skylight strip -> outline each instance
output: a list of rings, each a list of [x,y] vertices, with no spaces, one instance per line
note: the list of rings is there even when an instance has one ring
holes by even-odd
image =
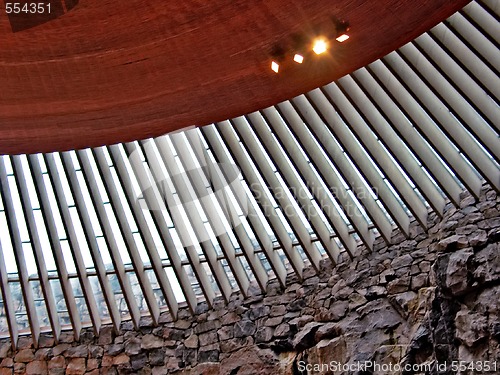
[[[151,315],[153,322],[158,322],[160,311],[150,283],[147,279],[144,269],[144,260],[141,256],[133,234],[134,228],[136,228],[135,221],[133,227],[129,221],[124,207],[128,202],[122,200],[118,191],[118,187],[122,184],[115,184],[110,167],[103,148],[101,147],[93,150],[100,173],[103,180],[103,184],[110,201],[113,213],[116,217],[119,228],[119,232],[124,239],[126,244],[125,248],[128,250],[133,267]],[[116,260],[122,262],[122,258]]]
[[[208,224],[211,228],[212,233],[216,236],[220,244],[223,253],[228,262],[229,267],[234,275],[239,286],[244,296],[247,296],[250,281],[242,267],[241,262],[235,258],[235,253],[234,246],[227,232],[227,228],[224,224],[218,211],[216,205],[217,201],[212,199],[214,194],[209,191],[206,186],[201,168],[207,169],[215,166],[211,165],[211,161],[206,159],[202,151],[204,147],[200,138],[193,137],[189,140],[175,136],[171,138],[173,145],[176,150],[181,162],[188,173],[189,184],[194,188],[194,197],[198,199],[208,219]],[[223,190],[218,190],[218,188],[224,189],[224,186],[215,186],[215,194],[225,194]],[[198,154],[203,158],[194,160],[195,153],[193,149],[196,149]],[[187,132],[194,132],[192,130]]]
[[[484,8],[476,2],[472,1],[462,9],[463,12],[481,27],[484,32],[486,33],[498,43],[500,43],[500,34],[498,31],[498,21]]]
[[[235,120],[235,127],[243,140],[251,155],[254,157],[255,163],[265,179],[268,185],[271,189],[274,197],[278,202],[282,209],[285,209],[284,220],[288,221],[292,230],[299,240],[314,268],[319,270],[319,264],[321,257],[319,253],[312,246],[309,233],[304,224],[299,218],[296,212],[290,197],[286,194],[285,190],[289,190],[286,186],[282,186],[275,173],[275,167],[265,162],[273,160],[268,156],[264,157],[265,151],[252,132],[248,123],[240,118]],[[255,115],[252,119],[254,127],[258,119]],[[257,152],[260,146],[262,152]],[[292,213],[288,212],[291,208]]]
[[[492,71],[490,67],[483,62],[479,57],[475,55],[473,51],[447,27],[443,24],[439,24],[430,30],[429,34],[438,41],[451,53],[455,60],[467,69],[467,74],[479,81],[483,88],[493,95],[493,99],[498,103],[500,99],[500,77]]]
[[[498,48],[483,34],[477,29],[461,14],[458,12],[447,18],[446,23],[451,27],[467,41],[481,56],[485,60],[495,69],[497,74],[500,72],[500,62]]]
[[[413,44],[408,44],[400,49],[404,56],[413,62],[418,61],[415,67],[446,103],[448,108],[452,109],[460,119],[461,123],[466,124],[488,150],[491,153],[496,156],[498,161],[500,158],[500,143],[498,139],[498,134],[490,128],[489,124],[481,117],[463,96],[459,94],[449,82],[428,60],[424,59],[422,55]],[[428,49],[433,51],[434,58],[444,64],[446,63],[448,67],[447,71],[452,71],[453,64],[450,62],[451,68],[448,64],[448,61],[444,60],[446,55],[442,54],[438,55],[438,48],[430,37],[424,35],[417,39],[418,45],[422,45]],[[500,108],[491,101],[487,96],[483,95],[480,102],[491,103],[491,120],[500,119]],[[470,89],[466,88],[466,92]]]
[[[335,230],[344,245],[350,253],[355,253],[356,249],[356,243],[349,234],[346,222],[342,218],[343,212],[335,204],[335,200],[329,196],[329,189],[317,173],[299,144],[293,136],[282,118],[275,107],[264,109],[263,113],[272,129],[282,142],[289,155],[294,162],[298,171],[302,174],[307,182],[307,186],[313,193],[322,211],[329,219],[332,226]],[[285,110],[292,107],[289,103],[283,103],[279,106]],[[293,112],[289,114],[292,116]]]
[[[23,214],[22,215],[23,210],[20,195],[14,174],[12,173],[6,176],[6,188],[8,188],[12,200],[13,208],[15,213],[18,217],[17,227],[19,231],[20,238],[22,242],[30,242],[30,239],[27,222]],[[33,273],[37,271],[36,270],[35,264],[31,253],[28,265],[27,263],[29,273]],[[11,166],[11,162],[9,157],[5,155],[4,159],[5,165]]]
[[[4,210],[0,214],[0,244],[2,247],[2,253],[4,257],[5,261],[6,271],[9,275],[9,279],[17,275],[18,273],[17,262],[16,264],[13,246],[13,240],[11,239],[10,230],[7,214]],[[0,199],[3,205],[4,198],[2,198],[0,193]]]
[[[106,266],[101,255],[102,251],[99,247],[98,240],[94,231],[94,226],[88,210],[94,208],[88,206],[83,194],[79,179],[74,171],[74,167],[72,153],[62,153],[62,158],[65,174],[69,178],[69,182],[75,202],[78,214],[81,220],[85,235],[97,274],[101,289],[115,330],[118,331],[121,323],[121,317],[114,299],[114,292],[108,279]],[[48,155],[48,164],[50,170],[51,164],[50,155]],[[66,217],[66,225],[70,221]]]
[[[423,124],[428,119],[424,116],[420,116],[420,111],[418,105],[410,96],[404,88],[390,72],[380,60],[369,65],[372,76],[359,70],[355,73],[357,77],[362,83],[365,88],[377,102],[398,132],[400,136],[406,143],[418,156],[422,162],[430,171],[435,179],[446,193],[452,202],[458,204],[460,200],[461,186],[456,182],[454,177],[438,157],[429,143],[421,134],[419,129],[413,121],[421,121]],[[397,98],[401,102],[391,99],[388,93],[394,94],[393,98]],[[403,113],[403,109],[408,114],[409,118]],[[375,76],[381,83],[376,82],[374,78]]]
[[[39,229],[45,230],[45,228],[39,228],[37,226],[29,193],[27,179],[22,167],[22,160],[23,156],[14,156],[12,159],[13,169],[20,195],[22,207],[27,224],[38,273],[40,280],[41,289],[46,302],[47,311],[50,324],[56,340],[59,340],[61,329],[59,318],[57,314],[57,308],[53,292],[48,279],[48,273],[44,253],[40,236],[38,232]]]
[[[437,189],[434,183],[424,172],[414,156],[416,154],[425,161],[431,159],[428,154],[424,145],[424,141],[409,122],[409,121],[394,103],[383,89],[375,80],[366,69],[359,69],[353,74],[369,95],[372,101],[377,104],[387,119],[373,120],[371,122],[377,133],[381,138],[410,176],[434,209],[441,215],[444,209],[445,201],[441,194]],[[435,170],[439,168],[439,163],[436,164],[437,160],[432,160],[431,164],[431,169]],[[370,108],[374,110],[371,104],[365,107],[365,115],[369,116]],[[456,189],[457,198],[461,190],[457,184]],[[408,148],[412,149],[413,155],[409,152]],[[446,174],[441,178],[446,180]],[[397,129],[398,133],[392,129]],[[443,174],[440,170],[439,175]]]
[[[37,193],[32,179],[29,173],[29,168],[27,159],[26,155],[19,155],[15,156],[15,160],[19,160],[21,170],[22,170],[21,174],[23,175],[24,179],[24,183],[26,184],[27,194],[32,210],[36,210],[40,209],[40,203],[38,199]]]
[[[149,210],[142,210],[140,206],[143,201],[141,198],[141,191],[132,167],[131,166],[124,149],[122,145],[109,146],[109,152],[114,153],[116,173],[120,181],[124,181],[124,190],[126,198],[129,202],[129,206],[132,208],[133,212],[140,211],[142,215],[137,215],[136,222],[140,216],[146,222],[146,226],[150,229],[149,236],[143,236],[149,241],[153,241],[154,245],[150,248],[157,250],[153,253],[158,253],[159,259],[167,259],[168,257],[164,244],[159,233],[159,230],[153,219]],[[172,227],[173,223],[169,222],[167,226]],[[120,164],[120,168],[116,166],[118,164]],[[140,224],[138,230],[141,231]]]
[[[357,180],[358,176],[352,171],[343,151],[320,117],[313,108],[305,96],[301,96],[293,99],[293,103],[297,106],[302,116],[314,135],[309,133],[307,129],[296,120],[289,122],[302,145],[318,169],[340,203],[351,223],[358,231],[366,246],[370,249],[372,249],[374,237],[368,227],[368,222],[364,214],[360,209],[361,204],[352,198],[347,192],[346,187],[359,189],[363,189],[363,183],[351,183]],[[386,240],[390,241],[390,235],[392,227],[387,218],[385,224],[380,221]],[[370,194],[366,194],[363,198],[372,199]],[[347,185],[346,176],[349,180],[350,185]]]
[[[120,181],[124,189],[127,202],[132,210],[132,214],[137,223],[141,239],[144,241],[147,253],[152,265],[154,273],[156,276],[158,284],[165,298],[170,313],[174,319],[177,317],[178,308],[178,304],[174,294],[173,288],[166,274],[163,269],[162,262],[158,252],[156,243],[152,233],[154,229],[158,229],[153,225],[149,225],[145,218],[145,210],[141,209],[135,199],[135,193],[132,182],[132,179],[127,169],[118,145],[109,147],[109,153],[113,163],[116,167],[116,171]],[[191,303],[197,304],[194,300],[195,297],[190,286],[185,285],[190,292],[185,293],[191,297]],[[179,275],[177,283],[181,283],[181,275]],[[174,268],[175,270],[174,262],[171,262]],[[178,267],[176,271],[180,271]]]
[[[165,187],[166,176],[162,168],[155,143],[150,140],[141,142],[144,153],[147,158],[148,170],[143,163],[133,163],[132,165],[135,169],[135,174],[143,192],[148,199],[148,208],[159,222],[157,224],[162,231],[163,238],[167,241],[166,248],[169,252],[169,235],[166,226],[162,224],[164,212],[170,216],[175,226],[175,236],[178,240],[179,244],[175,243],[169,256],[175,263],[179,263],[177,257],[174,253],[178,247],[183,248],[187,257],[191,264],[193,272],[209,306],[211,306],[215,297],[215,292],[210,283],[208,276],[205,271],[200,262],[198,253],[195,247],[190,242],[186,243],[185,240],[189,239],[189,234],[185,228],[184,219],[176,214],[168,203],[173,201],[172,193],[169,188]],[[135,156],[137,152],[134,144],[127,144],[129,158]],[[162,188],[161,194],[157,189]],[[182,233],[183,239],[178,237]]]
[[[247,263],[249,266],[258,283],[261,290],[264,291],[266,290],[268,281],[270,280],[269,276],[258,256],[254,251],[254,245],[251,239],[252,238],[250,234],[244,225],[239,225],[234,228],[235,233],[237,236]]]
[[[41,176],[40,177],[46,191],[48,199],[48,208],[53,218],[55,225],[57,237],[61,240],[67,238],[67,236],[58,206],[56,197],[54,192],[49,174],[43,172],[40,168]],[[66,263],[69,271],[70,268],[74,268],[73,260],[66,259],[66,255],[65,257]],[[38,162],[37,166],[40,166],[40,158],[36,158],[34,162]],[[31,155],[27,157],[29,157],[31,161]]]
[[[337,262],[340,251],[330,237],[330,232],[323,221],[319,217],[311,201],[311,198],[305,192],[304,188],[294,172],[292,165],[289,164],[286,157],[282,152],[278,144],[276,144],[273,136],[264,122],[260,114],[254,113],[249,115],[249,119],[252,127],[259,136],[264,145],[268,151],[271,158],[281,172],[288,183],[288,185],[294,192],[293,196],[300,206],[306,216],[306,220],[310,221],[315,230],[318,234],[327,249],[332,261]],[[306,247],[306,252],[311,250]]]
[[[488,157],[462,125],[450,112],[450,111],[417,74],[417,73],[406,64],[402,64],[402,58],[396,54],[391,54],[385,58],[391,65],[403,68],[405,73],[405,82],[412,91],[422,102],[425,107],[437,120],[437,125],[441,127],[479,170],[483,173],[485,178],[494,186],[500,190],[500,172],[492,160]],[[412,55],[408,58],[416,68],[424,62],[417,56]],[[481,182],[476,178],[478,186]]]
[[[4,250],[2,246],[2,242],[0,241],[0,288],[5,316],[7,321],[8,329],[11,341],[11,345],[14,350],[19,336],[19,329],[17,324],[16,319],[15,313],[16,311],[10,287],[9,286],[8,276],[4,254]]]
[[[80,333],[82,326],[71,284],[69,281],[68,272],[64,255],[55,220],[50,206],[50,202],[48,192],[44,182],[44,176],[40,167],[39,158],[35,155],[30,155],[29,160],[30,168],[36,184],[37,192],[41,205],[41,209],[49,237],[49,246],[53,253],[57,267],[58,276],[61,284],[61,288],[68,311],[75,338],[75,341],[79,339]]]
[[[178,218],[191,227],[195,234],[197,242],[201,247],[208,261],[211,270],[215,277],[216,282],[226,301],[228,301],[232,291],[231,285],[228,280],[228,275],[224,272],[216,258],[216,251],[207,231],[203,224],[204,218],[200,213],[202,210],[205,217],[205,212],[200,207],[195,211],[193,203],[199,203],[192,186],[187,180],[185,171],[179,167],[180,160],[176,162],[173,150],[173,146],[170,148],[165,137],[160,137],[155,140],[163,162],[168,172],[170,178],[177,191],[182,202],[179,207],[184,209],[186,217]],[[170,207],[174,211],[176,207]]]
[[[192,147],[195,159],[202,160],[206,163],[206,167],[200,170],[205,178],[210,184],[212,193],[210,197],[216,206],[217,212],[223,220],[228,235],[233,246],[238,248],[245,257],[247,266],[243,266],[248,277],[255,277],[262,291],[265,291],[268,278],[267,272],[264,269],[260,261],[253,251],[253,245],[250,236],[250,232],[245,229],[243,225],[246,221],[246,208],[244,213],[233,193],[241,195],[244,201],[248,202],[243,186],[242,176],[238,168],[234,165],[229,166],[237,169],[238,176],[230,175],[231,169],[227,164],[218,164],[199,129],[195,131],[191,131],[184,133]],[[224,171],[231,178],[235,179],[232,181],[227,181],[224,175]],[[193,147],[193,144],[199,145],[201,139],[203,147]],[[247,267],[251,269],[252,275]]]
[[[290,237],[285,228],[283,223],[279,217],[261,182],[257,173],[244,151],[241,144],[238,140],[232,129],[226,124],[218,124],[218,129],[227,146],[231,151],[246,180],[250,185],[252,193],[255,197],[261,209],[276,235],[279,242],[283,249],[289,249],[286,254],[293,268],[301,280],[304,265],[302,259],[296,250],[292,246]]]
[[[84,259],[85,255],[89,256],[87,248],[84,254],[82,247],[87,247],[86,241],[82,241],[77,234],[74,224],[80,221],[72,217],[68,206],[67,197],[71,197],[71,191],[68,195],[69,185],[65,188],[63,185],[62,180],[66,178],[64,170],[57,165],[53,154],[48,154],[45,158],[48,171],[49,177],[53,184],[55,192],[58,211],[61,213],[63,224],[68,237],[68,242],[74,262],[78,271],[77,273],[86,303],[95,332],[99,332],[101,321],[100,313],[97,307],[97,303],[88,278],[86,270],[86,263]],[[35,176],[37,172],[35,167]],[[57,159],[60,163],[60,158]]]
[[[358,128],[358,134],[365,138],[371,134],[373,138],[368,137],[370,145],[376,150],[371,153],[378,159],[383,158],[386,166],[383,173],[379,171],[386,185],[391,184],[402,193],[393,194],[395,199],[399,201],[403,209],[408,213],[408,207],[419,220],[424,227],[426,227],[427,207],[415,190],[415,186],[413,182],[409,177],[402,164],[394,158],[393,154],[389,151],[383,141],[378,137],[373,129],[378,127],[386,131],[392,130],[390,126],[378,110],[369,99],[356,84],[351,77],[343,77],[339,82],[350,97],[351,103],[356,107],[356,111],[362,110],[366,117],[367,122],[358,119],[359,123],[351,127]],[[406,146],[400,142],[396,148],[396,152],[407,151]],[[418,165],[414,162],[414,170],[422,172]],[[409,161],[415,162],[411,153],[408,157]],[[393,131],[394,140],[400,140]],[[380,193],[380,197],[384,203],[384,198]],[[394,182],[390,182],[391,174]],[[369,127],[369,130],[363,127]],[[401,158],[403,162],[405,158]]]
[[[397,74],[399,80],[403,75],[404,79],[403,82],[408,85],[408,90],[390,73],[382,81],[398,103],[402,106],[413,122],[426,139],[443,158],[451,169],[455,172],[467,188],[477,198],[481,187],[481,182],[467,164],[454,145],[446,135],[441,130],[415,98],[414,95],[418,98],[412,86],[419,85],[418,79],[409,66],[394,52],[384,57],[383,61],[393,68]],[[409,86],[411,80],[417,81],[414,85]]]
[[[339,206],[334,204],[332,197],[338,200],[343,206],[356,210],[355,204],[346,200],[346,195],[337,193],[339,189],[344,189],[342,182],[338,177],[336,173],[329,168],[328,163],[325,159],[323,154],[309,132],[305,130],[302,120],[289,102],[279,103],[278,107],[286,120],[288,125],[295,133],[295,141],[288,144],[293,148],[296,162],[303,165],[301,171],[312,181],[317,181],[318,185],[313,183],[321,207],[323,211],[328,208],[326,213],[330,218],[332,225],[336,228],[351,256],[354,256],[357,249],[355,242],[350,236],[348,232],[346,217],[343,210],[339,209]],[[308,162],[304,159],[302,154],[296,151],[298,147],[304,150],[312,161]],[[277,123],[277,117],[275,117],[274,126],[275,131],[280,131],[280,126],[284,123]],[[281,137],[285,134],[291,137],[287,132],[282,131]],[[316,164],[313,168],[312,160]],[[319,171],[324,177],[320,177]],[[276,115],[268,113],[269,116]]]
[[[23,296],[25,306],[32,338],[34,346],[37,348],[40,334],[40,327],[37,312],[34,301],[33,292],[29,284],[29,276],[24,253],[22,241],[17,219],[20,213],[16,212],[7,180],[7,172],[5,166],[4,157],[0,157],[0,184],[1,196],[3,200],[3,204],[8,222],[9,232],[13,245],[14,255],[17,266],[20,283],[21,292]]]
[[[500,117],[500,110],[497,102],[464,70],[452,56],[448,53],[427,33],[416,39],[415,41],[441,70],[448,77],[452,80],[455,85],[459,88],[461,92],[456,94],[458,98],[463,98],[461,93],[464,93],[471,102],[481,112],[482,116],[488,119],[490,126],[494,126],[495,121]]]
[[[266,208],[273,209],[278,209],[279,205],[275,198],[271,189],[267,184],[259,169],[251,156],[250,152],[242,141],[239,141],[240,146],[245,157],[249,162],[251,168],[256,177],[256,183],[247,183],[250,191],[254,192],[253,191],[256,186],[256,184],[261,187],[263,194],[265,194],[267,199],[269,202],[269,206],[266,206]],[[282,225],[288,230],[288,225],[286,221],[282,221]],[[266,214],[265,210],[261,210],[264,215]],[[271,232],[273,232],[271,228]]]
[[[409,183],[400,171],[394,164],[382,146],[377,140],[375,136],[362,117],[344,95],[336,84],[331,84],[324,87],[325,94],[332,100],[343,115],[346,122],[342,121],[335,122],[335,116],[333,110],[329,110],[327,116],[323,108],[323,112],[329,122],[330,128],[335,135],[352,156],[358,166],[359,170],[369,176],[372,171],[368,167],[368,163],[362,161],[362,153],[357,150],[355,139],[357,138],[361,145],[367,152],[366,158],[373,163],[377,163],[385,178],[389,180],[393,186],[397,186],[400,195],[423,227],[427,227],[427,210],[422,202],[418,199]],[[379,184],[380,180],[373,179],[371,182],[378,190],[379,197],[388,209],[394,216],[395,220],[406,235],[409,233],[409,219],[404,217],[394,204],[394,200],[390,196],[384,186]],[[317,102],[324,98],[318,94]],[[353,133],[348,129],[352,129]]]
[[[256,236],[255,240],[250,241],[258,241],[268,260],[272,269],[277,277],[280,284],[284,287],[287,273],[284,265],[272,248],[273,246],[264,223],[267,224],[267,220],[261,213],[259,213],[251,200],[252,194],[250,193],[246,198],[238,194],[234,195],[240,206],[245,206],[247,210],[247,222]],[[208,126],[203,128],[203,134],[216,157],[219,163],[230,163],[234,164],[234,160],[225,146],[215,127],[216,126]],[[247,201],[243,201],[245,198]]]
[[[389,155],[393,161],[407,173],[412,178],[412,182],[416,184],[423,192],[425,197],[429,200],[433,208],[441,214],[444,208],[445,201],[434,184],[428,177],[421,168],[416,159],[402,139],[393,128],[397,125],[390,124],[374,104],[388,99],[387,95],[380,97],[384,94],[381,89],[368,89],[368,93],[372,95],[369,99],[352,77],[347,76],[339,80],[339,82],[349,95],[354,102],[358,104],[359,108],[364,114],[379,137],[393,154],[397,156],[397,160],[392,159],[392,155]],[[367,85],[375,83],[366,70],[361,68],[352,75]],[[399,121],[405,121],[404,117],[399,115]]]
[[[115,215],[110,205],[108,210],[103,202],[99,199],[100,190],[104,185],[100,187],[96,180],[101,180],[102,177],[94,163],[92,163],[88,153],[82,151],[78,151],[79,162],[82,167],[82,171],[91,193],[91,198],[97,212],[97,217],[100,225],[103,229],[104,235],[104,239],[109,250],[118,281],[130,313],[134,326],[139,327],[140,312],[128,277],[125,273],[123,256],[125,255],[127,260],[129,260],[128,255],[119,246],[119,242],[123,243],[123,239],[121,236],[117,227]]]
[[[389,162],[390,158],[376,137],[360,115],[355,115],[357,110],[341,92],[337,86],[332,84],[324,87],[324,94],[318,90],[310,93],[309,95],[327,122],[332,132],[344,146],[350,156],[346,158],[351,169],[344,168],[351,181],[357,181],[356,191],[366,208],[386,240],[390,242],[390,236],[387,240],[388,234],[384,235],[384,230],[389,232],[389,227],[386,222],[386,228],[380,227],[379,220],[388,221],[385,215],[387,211],[381,209],[379,205],[374,203],[369,193],[373,190],[377,193],[376,198],[382,201],[396,223],[404,232],[408,234],[409,219],[400,204],[386,187],[385,181],[387,172],[381,170],[382,165],[389,165],[389,169],[394,169],[394,165]],[[346,119],[339,116],[328,102],[328,97],[336,103]],[[365,149],[361,141],[368,144],[372,154],[376,156],[375,160],[384,162],[379,167]],[[359,141],[349,128],[353,128],[360,139]],[[362,175],[362,179],[358,178],[358,174]],[[394,177],[402,179],[400,175]]]

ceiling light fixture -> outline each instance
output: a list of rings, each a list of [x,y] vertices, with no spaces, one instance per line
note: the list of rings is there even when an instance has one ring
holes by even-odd
[[[313,42],[313,46],[312,50],[318,55],[319,55],[326,52],[328,49],[328,44],[325,38],[318,38]]]
[[[299,67],[292,68],[293,63],[307,65],[314,64],[316,59],[309,59],[313,54],[320,55],[328,55],[328,50],[332,47],[349,39],[348,30],[349,32],[349,22],[332,17],[328,20],[312,26],[306,31],[292,33],[286,38],[281,39],[271,46],[270,56],[271,70],[275,73],[287,73],[290,69],[290,72]],[[323,56],[319,59],[324,60]]]
[[[349,40],[349,35],[345,34],[343,34],[339,36],[335,39],[339,42],[343,42],[347,40],[348,38]]]
[[[276,73],[280,72],[279,71],[279,65],[276,61],[272,61],[271,64],[271,69]]]
[[[297,63],[301,64],[304,60],[304,57],[300,54],[295,54],[293,60]]]

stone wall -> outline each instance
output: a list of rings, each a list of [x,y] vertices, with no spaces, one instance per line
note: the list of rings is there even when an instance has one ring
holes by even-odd
[[[448,205],[444,219],[430,215],[428,233],[416,225],[412,226],[409,240],[397,232],[389,248],[379,238],[373,252],[364,251],[355,259],[346,261],[334,266],[326,259],[318,276],[310,268],[305,271],[305,281],[301,284],[291,279],[285,291],[281,290],[275,281],[270,282],[265,296],[257,292],[245,301],[236,292],[227,306],[219,300],[211,311],[202,305],[194,318],[185,310],[180,311],[180,319],[173,323],[168,314],[163,314],[161,327],[154,327],[144,318],[140,330],[134,330],[130,322],[122,323],[121,335],[116,335],[110,327],[103,327],[98,338],[90,330],[83,332],[80,342],[73,342],[71,334],[65,333],[57,345],[48,337],[42,337],[39,349],[33,349],[30,338],[21,338],[17,352],[12,352],[9,341],[0,345],[0,374],[226,374],[302,374],[305,364],[354,363],[367,360],[376,361],[380,367],[346,371],[353,374],[401,373],[388,365],[424,363],[432,364],[463,360],[498,361],[496,374],[500,372],[500,244],[500,199],[495,192],[485,187],[478,202],[464,192],[459,209]],[[450,368],[446,372],[434,367],[424,373],[457,373]],[[335,373],[325,368],[321,371],[313,365],[311,373]],[[400,371],[407,374],[419,373],[415,371]]]

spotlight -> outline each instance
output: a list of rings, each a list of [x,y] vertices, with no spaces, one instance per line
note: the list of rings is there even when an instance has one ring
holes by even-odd
[[[323,38],[318,38],[313,42],[313,46],[312,50],[318,55],[323,53],[327,51],[328,47],[327,41]]]
[[[295,54],[293,60],[297,63],[301,64],[303,62],[304,58],[303,56],[299,54]]]
[[[277,62],[273,61],[272,61],[271,65],[271,69],[276,73],[280,72],[279,71],[279,64]]]
[[[347,40],[348,38],[349,40],[349,35],[345,34],[343,34],[339,36],[335,39],[339,42],[343,42]]]

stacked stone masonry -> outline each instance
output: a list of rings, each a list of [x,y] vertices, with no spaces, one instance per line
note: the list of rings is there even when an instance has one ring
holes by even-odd
[[[307,268],[301,284],[290,276],[286,290],[281,290],[276,281],[270,281],[265,294],[261,294],[256,287],[253,295],[245,300],[236,292],[228,305],[219,300],[211,310],[201,303],[194,318],[187,310],[181,310],[177,321],[173,322],[167,312],[161,316],[161,326],[155,327],[144,317],[139,330],[134,329],[131,322],[124,322],[118,335],[108,325],[102,328],[97,338],[91,329],[83,331],[79,342],[74,342],[71,333],[64,333],[57,345],[51,337],[42,337],[38,348],[33,348],[30,337],[20,337],[17,351],[12,350],[10,341],[0,343],[0,375],[21,374],[81,375],[114,374],[222,374],[226,375],[261,374],[328,374],[332,373],[361,374],[391,373],[418,374],[458,373],[450,368],[446,371],[436,368],[436,364],[458,360],[496,362],[497,370],[491,373],[500,373],[500,197],[485,185],[478,201],[465,192],[459,207],[448,206],[442,219],[430,214],[427,232],[416,224],[412,225],[410,239],[396,232],[389,247],[379,238],[372,252],[364,250],[353,260],[345,259],[335,266],[325,259],[319,274]],[[325,368],[319,369],[312,365],[333,361],[341,364],[374,361],[380,365],[428,364],[430,369],[419,371],[379,371],[375,368],[335,372]],[[306,364],[311,365],[308,372],[304,370]],[[460,373],[480,373],[467,370]]]

